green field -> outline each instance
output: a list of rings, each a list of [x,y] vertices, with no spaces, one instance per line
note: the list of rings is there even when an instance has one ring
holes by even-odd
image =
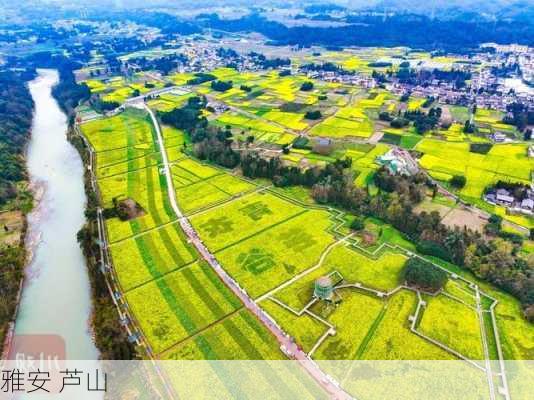
[[[484,356],[482,346],[482,340],[479,321],[475,310],[459,302],[444,296],[439,296],[435,298],[429,298],[419,325],[419,330],[430,337],[437,340],[470,359],[477,360],[483,360]]]
[[[508,144],[494,145],[486,155],[475,153],[469,151],[469,143],[462,142],[456,143],[449,142],[445,143],[438,140],[425,138],[414,148],[424,154],[420,161],[420,165],[429,171],[432,176],[439,180],[448,180],[454,175],[462,175],[466,177],[467,182],[465,187],[460,192],[467,200],[480,198],[485,188],[499,180],[526,183],[530,182],[530,175],[534,165],[534,160],[527,158],[527,144]]]
[[[267,300],[262,302],[261,303],[261,307],[272,317],[281,323],[287,333],[294,337],[297,343],[301,345],[305,352],[309,352],[313,347],[317,341],[324,333],[328,328],[328,327],[308,314],[304,314],[298,316],[284,308],[272,300]]]
[[[328,254],[320,268],[276,293],[275,297],[292,307],[296,309],[302,308],[312,297],[313,283],[318,277],[332,273],[337,271],[343,278],[346,283],[360,283],[368,287],[383,291],[388,291],[393,289],[400,284],[399,274],[403,267],[406,260],[406,256],[389,252],[382,253],[382,255],[375,260],[349,248],[348,246],[338,245]]]
[[[316,359],[331,360],[357,359],[361,358],[367,342],[372,336],[372,332],[375,323],[379,322],[384,310],[385,303],[377,298],[349,290],[345,290],[340,293],[343,301],[328,319],[335,326],[337,331],[335,336],[326,340],[319,348],[315,355]]]
[[[128,111],[110,118],[94,120],[84,124],[82,128],[84,135],[88,138],[97,153],[106,150],[121,149],[131,151],[130,147],[139,150],[153,149],[153,133],[149,118],[143,113],[138,110],[128,109]],[[127,158],[130,158],[130,154],[127,154]]]
[[[331,224],[327,213],[316,211],[307,211],[290,218],[265,230],[220,251],[216,255],[226,269],[247,291],[252,297],[256,297],[279,285],[302,271],[315,265],[319,260],[326,247],[335,239],[326,231]]]
[[[438,360],[442,360],[455,359],[452,355],[412,333],[409,329],[408,317],[414,312],[416,305],[416,296],[413,292],[401,291],[392,297],[380,322],[370,341],[367,345],[363,353],[362,358],[369,360],[421,360],[425,359]]]
[[[268,193],[253,193],[217,208],[191,218],[192,223],[211,251],[217,251],[272,226],[304,212],[302,208],[279,198]]]
[[[164,226],[154,229],[138,236],[134,239],[128,239],[111,245],[111,252],[122,288],[126,291],[159,277],[167,273],[192,262],[197,258],[193,249],[188,245],[180,227],[177,223]]]
[[[208,265],[196,263],[150,282],[127,293],[126,298],[143,331],[152,347],[153,351],[157,354],[184,340],[220,320],[241,307],[240,303],[222,283]]]

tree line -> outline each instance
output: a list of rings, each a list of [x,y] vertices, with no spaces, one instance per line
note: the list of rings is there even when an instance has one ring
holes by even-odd
[[[0,207],[16,197],[18,193],[17,184],[26,178],[23,151],[30,135],[33,109],[34,104],[26,84],[27,80],[34,75],[26,76],[12,72],[0,72]]]
[[[27,86],[26,82],[34,76],[34,71],[21,71],[17,73],[10,71],[1,71],[0,76],[0,209],[23,195],[20,185],[27,177],[23,152],[30,136],[31,127],[34,104]],[[6,245],[0,242],[0,255],[2,271],[0,275],[0,342],[3,344],[9,321],[13,318],[16,307],[18,293],[26,258],[26,253],[23,245]]]

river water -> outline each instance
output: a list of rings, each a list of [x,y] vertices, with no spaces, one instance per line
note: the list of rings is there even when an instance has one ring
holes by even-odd
[[[33,341],[32,346],[41,346],[47,350],[64,341],[66,359],[93,360],[98,358],[98,352],[93,342],[90,329],[91,302],[89,281],[85,260],[76,238],[77,233],[84,223],[84,211],[86,200],[83,182],[83,164],[76,150],[66,139],[67,119],[51,94],[52,87],[58,82],[58,73],[53,70],[39,70],[39,76],[28,85],[36,106],[31,137],[27,156],[30,179],[38,194],[39,202],[28,218],[28,229],[27,248],[33,256],[26,270],[26,277],[15,329],[16,338],[20,335]]]

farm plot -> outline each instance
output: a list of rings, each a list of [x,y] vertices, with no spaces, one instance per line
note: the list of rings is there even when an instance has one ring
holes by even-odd
[[[175,186],[178,203],[182,211],[187,214],[214,205],[230,198],[252,190],[256,188],[256,186],[246,181],[218,170],[209,171],[205,166],[192,160],[186,159],[172,167],[173,179]],[[198,168],[189,163],[192,161],[198,165]],[[207,178],[202,178],[198,175],[207,176]],[[185,170],[183,166],[190,168]],[[212,172],[218,175],[211,175]]]
[[[91,91],[91,93],[100,93],[106,90],[107,89],[107,85],[102,81],[101,80],[89,79],[84,82],[89,88]]]
[[[102,96],[102,100],[106,102],[111,102],[122,103],[130,97],[132,97],[134,93],[134,89],[128,86],[124,86],[116,89]]]
[[[460,124],[462,124],[469,119],[470,115],[470,112],[468,108],[463,106],[455,106],[449,105],[448,108],[454,121],[455,121]]]
[[[409,100],[407,106],[408,111],[415,111],[420,109],[424,103],[425,103],[426,99],[417,98],[413,98]]]
[[[160,359],[181,360],[197,360],[201,359],[214,360],[267,360],[286,359],[279,349],[278,343],[256,318],[251,315],[247,310],[243,309],[225,317],[216,323],[206,327],[195,335],[179,343],[160,355]]]
[[[484,360],[482,344],[482,340],[479,321],[475,310],[457,301],[445,296],[438,296],[434,298],[428,298],[428,303],[424,310],[422,318],[418,329],[423,333],[430,337],[459,352],[468,358],[475,360]]]
[[[422,136],[413,132],[413,128],[407,129],[386,128],[382,130],[383,134],[382,139],[381,137],[380,142],[400,146],[409,150],[414,148],[419,142],[422,138]]]
[[[193,184],[202,180],[200,177],[183,168],[179,167],[176,163],[170,165],[171,172],[173,179],[173,183],[176,188],[180,188],[189,185]]]
[[[223,284],[210,267],[203,263],[195,263],[130,291],[125,295],[128,303],[156,355],[163,351],[195,334],[240,308],[242,303]]]
[[[149,167],[124,174],[108,177],[99,180],[99,185],[102,197],[103,206],[107,208],[113,207],[113,198],[122,199],[130,198],[137,202],[143,209],[143,214],[129,221],[122,221],[117,218],[106,219],[110,243],[150,229],[174,220],[176,218],[170,206],[166,192],[167,188],[164,176],[160,174],[159,168],[155,167]]]
[[[240,362],[196,361],[192,363],[161,363],[165,374],[181,398],[194,399],[214,398],[223,399],[247,399],[251,398],[274,399],[296,398],[306,400],[327,400],[327,394],[307,373],[298,362],[281,362],[277,360],[265,360],[261,362],[245,360]],[[243,379],[244,375],[248,379]]]
[[[534,359],[534,325],[525,320],[521,312],[521,308],[518,300],[507,294],[496,290],[488,286],[483,289],[496,298],[500,303],[495,309],[499,333],[501,336],[501,342],[505,360],[515,359],[530,360]]]
[[[363,99],[359,101],[354,105],[340,108],[337,113],[321,122],[310,131],[311,135],[319,136],[340,137],[338,138],[349,137],[355,137],[368,138],[374,133],[374,125],[368,114],[368,110],[377,107],[381,106],[385,98],[385,94],[373,95],[368,99]]]
[[[302,347],[305,352],[309,352],[313,347],[317,341],[325,332],[328,328],[326,325],[314,318],[308,314],[297,315],[284,308],[272,300],[268,299],[261,302],[260,306],[265,311],[279,323],[284,331],[293,337],[298,344]]]
[[[194,77],[195,76],[191,73],[176,73],[167,77],[177,86],[179,86],[186,85],[188,81]]]
[[[415,293],[404,290],[402,290],[391,297],[388,301],[386,310],[368,344],[362,352],[362,358],[369,360],[443,360],[456,359],[451,354],[418,336],[410,331],[408,317],[414,313],[417,301]]]
[[[147,232],[134,238],[121,241],[111,245],[110,248],[114,266],[122,288],[126,292],[131,289],[161,276],[167,273],[194,261],[197,257],[194,251],[188,243],[180,227],[176,222]]]
[[[346,246],[336,246],[328,255],[320,268],[305,276],[275,294],[275,297],[292,307],[299,310],[312,299],[314,281],[321,276],[329,274],[336,271],[342,276],[345,283],[361,283],[362,285],[384,291],[392,290],[400,284],[399,280],[399,276],[407,257],[400,254],[388,252],[383,253],[377,260],[367,257],[360,253]]]
[[[231,196],[227,193],[221,190],[210,183],[209,180],[203,180],[176,189],[176,195],[178,204],[181,210],[186,214],[190,214],[195,211],[202,209],[221,202],[230,198]]]
[[[218,117],[216,121],[224,125],[228,125],[235,128],[240,129],[244,131],[249,131],[266,133],[267,132],[280,134],[284,133],[284,129],[278,126],[267,122],[260,119],[252,118],[245,116],[241,114],[230,112],[226,112]]]
[[[244,180],[234,176],[226,174],[224,174],[212,178],[209,180],[210,184],[227,193],[233,196],[242,193],[247,192],[257,187],[257,186]]]
[[[259,86],[263,88],[275,98],[283,102],[294,102],[299,94],[299,89],[303,82],[308,81],[305,77],[299,76],[280,77],[275,73],[271,73],[267,78],[259,82]]]
[[[443,290],[450,295],[455,297],[455,298],[459,299],[472,307],[476,307],[476,303],[474,291],[470,288],[464,283],[463,284],[457,281],[452,280],[448,280]]]
[[[149,107],[158,111],[169,112],[176,108],[183,106],[186,102],[193,94],[189,93],[178,95],[171,93],[168,93],[160,95],[155,99],[150,100],[146,103]]]
[[[461,142],[466,141],[467,137],[467,136],[463,131],[464,126],[461,124],[456,123],[451,125],[448,129],[441,129],[438,133],[446,138],[447,141],[457,142]]]
[[[386,153],[390,148],[386,145],[380,143],[370,148],[363,148],[362,151],[355,150],[349,149],[346,154],[346,155],[354,159],[353,167],[356,169],[363,168],[378,169],[378,165],[376,162],[376,158],[381,155]]]
[[[332,337],[328,337],[325,341],[314,354],[314,358],[325,360],[350,360],[360,358],[366,343],[371,338],[384,310],[385,302],[375,297],[360,293],[349,289],[338,291],[343,300],[327,319],[336,327],[336,335]]]
[[[140,111],[128,109],[128,110],[116,116],[108,118],[90,121],[82,125],[82,131],[97,152],[134,146],[148,144],[150,145],[153,141],[153,135],[152,126],[146,114]]]
[[[186,134],[182,131],[170,126],[164,125],[162,127],[162,134],[164,138],[165,142],[165,148],[169,162],[173,163],[182,159],[185,158],[184,151],[185,147],[189,144],[189,139]]]
[[[177,166],[193,174],[202,179],[209,178],[222,173],[220,170],[194,160],[190,158],[182,160],[175,164]]]
[[[218,259],[224,267],[241,286],[245,288],[251,297],[257,297],[274,288],[306,269],[311,267],[317,263],[326,247],[335,240],[333,236],[326,231],[331,224],[328,213],[321,211],[307,211],[288,220],[225,249],[217,254]]]
[[[465,197],[478,200],[482,194],[485,187],[499,180],[522,182],[530,182],[530,172],[534,167],[534,161],[527,158],[526,145],[520,144],[512,144],[494,145],[490,151],[485,155],[470,152],[468,143],[445,142],[437,140],[425,138],[416,146],[416,150],[420,151],[425,154],[420,160],[420,165],[438,180],[447,180],[454,175],[464,175],[467,181],[466,185],[459,193]]]
[[[198,215],[192,217],[191,222],[203,240],[211,251],[217,251],[276,224],[280,223],[304,211],[304,209],[269,193],[253,193]]]
[[[262,118],[275,122],[284,126],[291,129],[298,130],[302,130],[308,127],[306,123],[302,121],[304,116],[303,114],[299,114],[273,110],[266,113],[262,114]]]
[[[133,169],[137,169],[137,160],[158,153],[153,143],[145,143],[136,145],[117,149],[99,151],[97,154],[97,168],[101,169],[113,166],[128,161],[132,161]]]
[[[310,134],[314,136],[324,136],[337,138],[352,137],[369,138],[373,132],[373,124],[369,119],[355,120],[340,118],[334,116],[326,119],[322,122],[311,129]]]
[[[135,157],[135,151],[132,155],[127,155],[127,161],[110,164],[97,168],[97,178],[103,178],[123,174],[132,171],[149,167],[157,166],[161,164],[161,154],[158,152],[154,152],[139,156],[140,157]],[[126,148],[129,150],[132,148]]]
[[[201,163],[189,158],[183,158],[178,160],[171,165],[171,170],[175,187],[180,188],[211,178],[224,173],[222,171]]]

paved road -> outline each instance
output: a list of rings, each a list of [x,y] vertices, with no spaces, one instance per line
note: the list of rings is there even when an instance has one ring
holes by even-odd
[[[143,105],[149,114],[154,125],[156,131],[164,165],[164,170],[168,186],[168,193],[172,208],[178,217],[180,225],[190,241],[195,247],[203,259],[210,265],[220,278],[232,291],[241,301],[247,309],[253,313],[260,321],[275,337],[287,355],[298,361],[301,366],[306,370],[327,393],[335,399],[351,399],[352,397],[348,394],[336,383],[318,367],[316,363],[310,359],[306,353],[300,349],[292,339],[287,335],[282,330],[233,279],[223,268],[203,243],[190,223],[180,210],[177,203],[167,156],[165,149],[163,137],[157,120],[153,112],[145,105]]]
[[[482,308],[480,294],[479,289],[477,284],[475,287],[476,310],[480,325],[481,336],[482,340],[484,357],[485,363],[485,370],[489,389],[490,399],[495,400],[495,389],[493,381],[493,376],[491,367],[491,363],[485,329],[485,325]]]

